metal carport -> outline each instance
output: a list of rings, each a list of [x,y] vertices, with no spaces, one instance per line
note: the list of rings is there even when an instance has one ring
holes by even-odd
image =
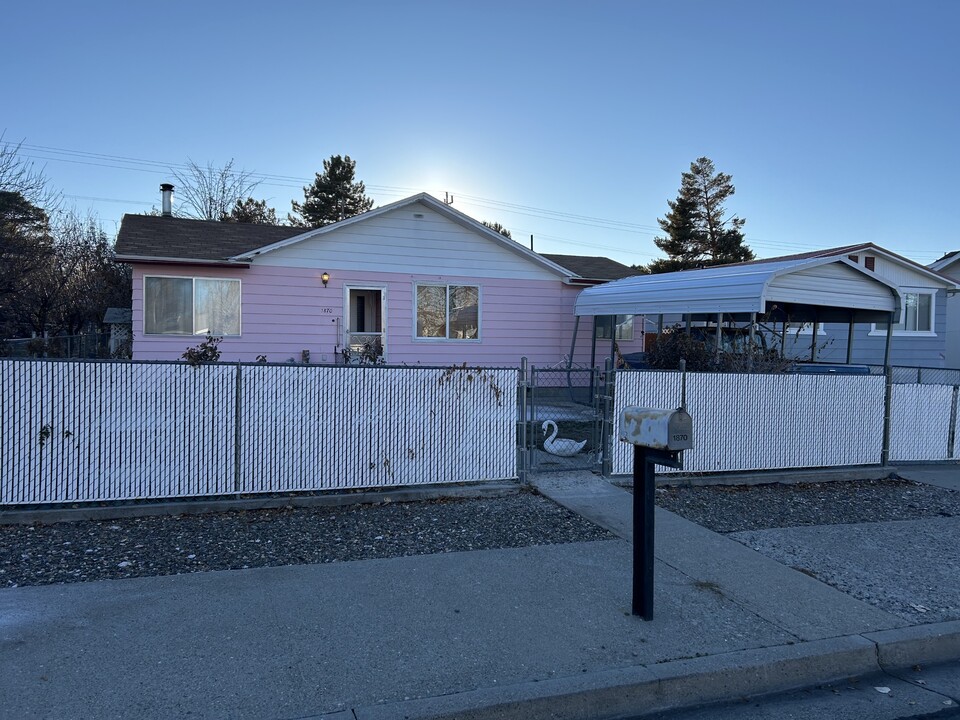
[[[845,257],[826,257],[737,264],[653,275],[639,275],[584,289],[576,299],[574,343],[580,318],[584,316],[649,315],[659,316],[658,330],[662,332],[662,317],[666,314],[683,316],[687,324],[700,321],[749,323],[751,336],[759,318],[768,323],[781,323],[784,329],[791,323],[815,323],[836,322],[849,324],[847,359],[849,364],[853,339],[853,327],[856,323],[897,322],[901,299],[896,287]],[[891,332],[887,332],[884,365],[889,362]],[[811,348],[817,346],[815,331]],[[722,334],[717,331],[718,350]],[[616,346],[611,340],[611,355]]]

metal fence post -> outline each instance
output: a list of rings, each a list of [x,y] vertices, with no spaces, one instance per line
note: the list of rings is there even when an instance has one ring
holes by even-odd
[[[601,473],[604,478],[612,476],[613,462],[612,454],[613,450],[612,438],[613,432],[613,421],[612,417],[615,386],[613,363],[612,358],[607,358],[605,363],[603,393],[601,400],[602,415],[601,426],[602,430],[601,445],[602,458],[601,467]]]
[[[960,392],[960,386],[953,385],[952,394],[950,416],[950,423],[948,437],[948,458],[953,459],[955,456],[955,448],[958,402],[958,392]]]
[[[528,359],[522,356],[520,366],[518,383],[519,405],[519,442],[517,450],[517,470],[519,482],[524,485],[528,482],[529,466],[529,442],[528,438],[529,420],[528,389],[529,385],[528,376]]]
[[[238,360],[236,367],[235,396],[234,450],[234,492],[240,495],[241,485],[241,420],[242,416],[241,407],[242,400],[241,365]]]
[[[889,464],[890,454],[891,420],[892,400],[892,371],[889,365],[885,367],[885,385],[884,406],[883,431],[881,457],[881,465],[886,466]]]

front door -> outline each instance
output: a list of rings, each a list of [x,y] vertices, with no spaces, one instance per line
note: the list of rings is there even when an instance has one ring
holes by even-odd
[[[348,288],[346,300],[347,307],[345,314],[348,319],[345,347],[349,350],[351,358],[359,361],[378,362],[386,359],[386,339],[384,329],[384,304],[385,290],[381,288]]]

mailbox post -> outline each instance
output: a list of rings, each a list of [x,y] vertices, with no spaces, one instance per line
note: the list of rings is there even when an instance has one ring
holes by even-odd
[[[634,485],[633,510],[633,582],[632,613],[648,621],[653,620],[654,554],[655,465],[682,468],[680,451],[693,448],[692,420],[682,407],[674,410],[634,407],[625,407],[621,414],[619,434],[620,440],[634,445],[633,475]]]

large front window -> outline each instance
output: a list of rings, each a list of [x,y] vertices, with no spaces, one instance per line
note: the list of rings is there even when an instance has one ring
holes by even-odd
[[[416,285],[416,337],[457,340],[470,339],[474,340],[479,339],[479,288],[475,286],[441,285]]]
[[[240,336],[240,280],[228,279],[169,277],[148,277],[144,278],[144,333],[148,335],[197,335]]]
[[[933,323],[934,295],[931,293],[901,292],[902,304],[899,322],[893,325],[894,333],[933,333]],[[875,331],[886,334],[887,328],[887,323],[875,323]]]

